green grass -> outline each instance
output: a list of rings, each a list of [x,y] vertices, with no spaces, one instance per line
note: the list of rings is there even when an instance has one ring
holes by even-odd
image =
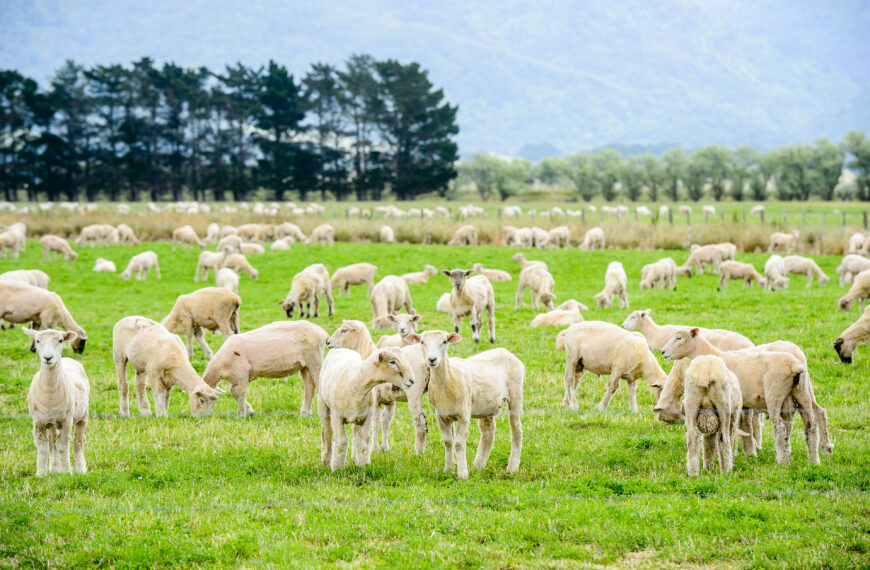
[[[740,455],[730,476],[707,471],[694,481],[685,475],[684,426],[658,423],[648,387],[639,389],[640,414],[628,414],[625,387],[619,389],[607,413],[590,412],[603,393],[604,380],[584,375],[578,394],[583,412],[571,414],[562,408],[564,355],[552,347],[557,329],[529,329],[533,309],[512,310],[516,281],[496,284],[498,345],[511,350],[526,364],[524,446],[519,474],[506,475],[510,430],[502,417],[488,468],[463,483],[442,472],[443,452],[432,408],[425,404],[429,425],[428,447],[422,457],[413,455],[413,426],[405,405],[398,406],[390,454],[375,454],[365,474],[353,466],[333,474],[319,463],[319,419],[297,417],[302,393],[300,378],[254,381],[248,396],[258,415],[237,420],[233,398],[224,395],[210,418],[191,419],[184,396],[175,392],[169,419],[138,418],[120,419],[111,352],[111,327],[121,317],[138,314],[161,320],[179,294],[194,291],[193,270],[198,251],[172,254],[167,243],[150,243],[135,248],[81,249],[78,262],[45,263],[34,240],[19,260],[0,261],[0,269],[42,268],[90,338],[82,360],[92,383],[86,476],[34,477],[35,453],[24,397],[37,364],[19,327],[0,334],[0,565],[23,566],[374,566],[566,566],[604,564],[837,567],[866,565],[870,559],[870,416],[870,350],[859,348],[852,366],[841,365],[830,343],[859,313],[836,311],[835,302],[842,294],[834,273],[838,257],[816,258],[832,279],[827,287],[804,288],[804,277],[794,277],[789,290],[775,293],[731,285],[726,292],[716,292],[717,276],[679,279],[677,292],[637,290],[640,266],[665,254],[656,251],[526,252],[530,258],[549,261],[560,300],[574,297],[588,304],[601,287],[606,263],[621,259],[629,275],[632,308],[652,308],[655,320],[737,329],[759,343],[781,338],[796,342],[806,351],[818,401],[828,409],[835,452],[818,466],[808,466],[801,427],[794,430],[792,464],[776,466],[769,423],[761,456],[753,460]],[[285,318],[275,302],[284,297],[293,274],[310,263],[323,262],[330,269],[364,259],[379,266],[378,276],[417,270],[426,262],[440,267],[469,266],[476,261],[518,273],[509,249],[339,243],[333,247],[300,247],[250,258],[261,274],[258,282],[241,277],[243,330]],[[152,248],[160,255],[163,280],[122,282],[116,275],[90,272],[96,257],[109,257],[122,269],[131,254]],[[448,282],[439,274],[411,291],[424,328],[450,329],[450,316],[433,311]],[[371,319],[363,287],[349,298],[336,299],[336,316],[314,320],[331,333],[343,318]],[[472,345],[467,323],[451,355],[467,356],[489,347]],[[621,323],[629,311],[591,309],[585,318]],[[472,457],[480,432],[473,425],[468,453]],[[761,268],[765,255],[739,254]],[[201,372],[206,365],[197,347],[193,365]],[[216,335],[208,340],[215,350],[223,340]],[[686,252],[668,252],[680,263]]]

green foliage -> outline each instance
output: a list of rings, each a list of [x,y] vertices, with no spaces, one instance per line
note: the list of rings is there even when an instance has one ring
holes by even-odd
[[[582,153],[565,156],[564,175],[569,178],[573,184],[576,191],[585,201],[589,202],[600,190],[600,181],[597,175],[596,167],[592,160],[592,156]]]
[[[646,171],[643,166],[637,163],[632,157],[624,161],[620,166],[620,180],[624,194],[632,202],[637,201],[642,191],[646,177]]]
[[[709,186],[713,197],[716,201],[720,201],[724,195],[726,183],[732,173],[733,155],[729,149],[719,146],[708,146],[693,152],[692,157],[692,163],[689,169],[695,171],[695,176],[699,179],[704,179]],[[695,192],[697,192],[697,179],[692,183],[696,185]]]
[[[529,162],[522,160],[507,161],[492,155],[475,154],[471,161],[466,161],[459,164],[459,174],[463,181],[473,182],[482,200],[486,201],[496,193],[502,201],[509,197],[521,193],[529,176]]]
[[[595,167],[598,180],[602,195],[606,201],[613,201],[616,195],[616,190],[615,185],[619,181],[622,163],[620,154],[617,151],[609,149],[600,149],[597,153],[592,156],[592,163]]]
[[[675,148],[667,151],[663,155],[663,166],[665,185],[665,193],[670,200],[675,201],[679,200],[679,193],[680,183],[684,181],[688,175],[688,162],[681,148]]]
[[[858,197],[863,200],[870,200],[870,141],[863,132],[853,131],[848,132],[842,147],[850,157],[848,165],[851,170],[855,173],[858,192]]]
[[[658,201],[660,191],[666,183],[667,179],[663,164],[657,157],[649,153],[646,153],[640,156],[639,160],[645,172],[644,176],[644,180],[648,191],[649,199],[654,202]]]

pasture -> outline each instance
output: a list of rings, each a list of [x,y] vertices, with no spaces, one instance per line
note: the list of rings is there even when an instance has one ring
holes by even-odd
[[[860,315],[837,311],[836,300],[843,294],[834,272],[840,257],[814,257],[832,282],[805,290],[805,277],[793,276],[788,290],[773,292],[733,284],[717,293],[718,276],[679,277],[677,291],[638,290],[640,267],[667,254],[682,264],[685,251],[526,251],[527,258],[546,260],[556,280],[557,302],[573,297],[592,307],[583,316],[621,324],[630,310],[596,310],[591,297],[601,289],[607,262],[621,260],[628,274],[631,309],[652,308],[657,323],[682,323],[737,330],[758,343],[786,338],[805,349],[819,404],[827,409],[835,451],[817,466],[808,465],[799,418],[792,434],[792,464],[777,467],[769,421],[765,424],[764,447],[756,460],[739,455],[729,476],[705,470],[693,481],[685,473],[685,427],[656,421],[650,388],[639,381],[639,414],[628,413],[625,386],[621,386],[606,413],[594,411],[606,381],[585,374],[578,389],[579,414],[562,408],[564,355],[553,348],[557,329],[529,329],[534,314],[526,294],[523,310],[513,311],[518,269],[508,248],[338,243],[332,247],[293,245],[291,251],[248,256],[261,275],[257,281],[241,276],[242,331],[286,318],[277,303],[286,294],[292,275],[311,263],[322,262],[330,269],[364,260],[378,266],[376,277],[421,270],[425,262],[440,268],[469,267],[475,262],[512,272],[514,281],[495,284],[498,345],[515,353],[526,365],[523,456],[517,475],[504,472],[510,447],[506,418],[500,417],[489,467],[463,483],[443,471],[443,450],[431,406],[424,404],[430,431],[424,455],[413,455],[413,426],[405,404],[398,404],[389,454],[374,453],[367,471],[351,467],[332,473],[320,463],[319,419],[297,417],[303,393],[300,378],[253,381],[248,397],[257,415],[240,421],[233,398],[223,395],[209,418],[192,418],[184,397],[174,390],[168,419],[140,418],[133,404],[132,418],[121,419],[111,349],[111,327],[123,316],[141,315],[160,320],[169,312],[177,295],[197,289],[193,276],[198,250],[172,253],[167,242],[79,250],[79,261],[45,263],[37,240],[30,240],[20,259],[0,261],[0,269],[39,268],[51,275],[50,289],[59,293],[89,338],[84,354],[74,356],[85,365],[92,387],[87,453],[88,475],[34,477],[35,451],[24,397],[38,364],[20,327],[0,333],[0,564],[14,566],[388,566],[562,567],[588,564],[813,567],[862,566],[870,560],[870,348],[858,348],[853,365],[840,364],[831,341]],[[114,260],[120,271],[132,254],[148,249],[158,252],[163,280],[121,281],[116,274],[90,272],[97,256]],[[450,285],[441,274],[410,288],[423,329],[451,330],[451,316],[434,310],[438,298]],[[343,319],[372,319],[364,285],[335,300],[336,316],[312,319],[331,334]],[[466,320],[450,355],[470,356],[490,345],[472,345]],[[766,254],[737,254],[761,270]],[[197,346],[192,364],[201,374],[206,364]],[[472,424],[468,455],[477,445],[479,430]],[[215,351],[223,339],[206,337]]]

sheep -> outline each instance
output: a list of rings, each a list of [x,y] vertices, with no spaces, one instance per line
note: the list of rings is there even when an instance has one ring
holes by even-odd
[[[323,366],[319,377],[320,393],[317,406],[321,424],[322,451],[320,460],[333,471],[346,465],[347,439],[345,424],[353,424],[354,430],[353,460],[356,465],[363,468],[370,462],[370,443],[373,418],[373,387],[385,382],[403,390],[411,388],[415,382],[410,366],[398,348],[378,349],[364,360],[357,351],[349,349],[338,348],[330,350],[323,362]]]
[[[851,364],[853,352],[858,345],[870,344],[870,306],[869,304],[857,321],[851,325],[842,333],[838,337],[834,342],[834,348],[842,362],[846,364]]]
[[[541,266],[545,269],[547,269],[547,263],[542,261],[536,260],[527,260],[523,253],[517,253],[512,256],[512,260],[520,264],[521,269],[525,269],[527,267],[531,265],[536,265]]]
[[[518,289],[516,295],[515,310],[520,310],[521,303],[524,292],[527,287],[530,288],[530,294],[533,307],[536,311],[539,310],[539,300],[549,312],[553,310],[553,300],[556,296],[554,292],[555,285],[555,281],[552,275],[544,266],[533,264],[522,269],[519,276],[518,285]]]
[[[635,208],[635,215],[638,217],[652,217],[652,212],[646,205],[642,205]]]
[[[723,260],[723,254],[727,253],[717,244],[707,244],[709,245],[698,246],[691,251],[690,255],[682,267],[683,270],[690,270],[691,266],[697,266],[697,274],[702,275],[707,266],[710,265],[713,273],[717,273],[719,266]]]
[[[193,417],[205,417],[211,413],[221,392],[206,384],[195,371],[188,360],[183,343],[179,337],[171,333],[159,323],[143,316],[129,316],[118,321],[113,328],[113,357],[118,383],[120,417],[130,417],[127,372],[127,362],[135,369],[135,388],[140,415],[147,418],[152,415],[146,392],[146,380],[151,387],[156,417],[167,417],[172,387],[179,386],[188,396],[188,403]]]
[[[608,265],[605,276],[605,285],[603,291],[593,297],[595,298],[598,308],[610,308],[613,306],[612,297],[617,296],[619,300],[619,308],[629,308],[629,302],[627,294],[627,278],[624,268],[621,263],[614,261]]]
[[[542,241],[544,242],[540,246],[547,249],[552,247],[559,248],[563,246],[566,248],[570,246],[570,229],[566,226],[559,226],[552,229],[547,233],[547,237]]]
[[[787,271],[782,257],[776,254],[769,257],[765,264],[764,269],[765,277],[767,280],[767,287],[771,290],[775,290],[778,288],[787,289],[789,280],[787,276]]]
[[[502,209],[502,218],[519,218],[522,213],[522,209],[518,206],[504,206]]]
[[[783,257],[783,262],[788,274],[804,274],[807,278],[807,288],[811,287],[813,278],[816,277],[820,285],[825,286],[830,279],[820,268],[815,261],[809,258],[795,255],[791,255]]]
[[[605,237],[604,230],[599,227],[594,227],[586,232],[582,241],[579,245],[579,249],[583,251],[594,251],[597,249],[605,249]]]
[[[651,308],[640,311],[634,311],[626,318],[622,325],[625,330],[632,331],[638,331],[645,336],[651,349],[659,351],[663,348],[674,334],[680,330],[691,328],[683,325],[658,325],[651,317]],[[737,350],[755,346],[751,341],[740,333],[719,329],[705,329],[701,327],[693,327],[698,329],[705,338],[722,350]]]
[[[714,216],[716,215],[716,210],[714,206],[710,205],[704,205],[702,209],[702,213],[705,215],[706,218],[707,215]]]
[[[524,232],[525,229],[521,230],[511,225],[507,225],[502,228],[502,240],[504,245],[510,247],[531,247],[532,237],[530,231],[527,236]]]
[[[512,281],[511,275],[505,271],[497,269],[485,269],[481,263],[475,263],[473,266],[473,270],[478,274],[484,276],[492,282]]]
[[[449,209],[443,206],[438,206],[434,209],[436,216],[441,216],[445,218],[449,218],[451,214]]]
[[[644,266],[641,271],[640,289],[654,288],[658,289],[659,287],[670,288],[676,290],[676,263],[672,258],[666,257],[655,262]]]
[[[335,241],[335,230],[330,224],[321,224],[314,229],[305,241],[305,245],[319,244],[326,245],[333,245]]]
[[[217,287],[222,287],[238,294],[239,276],[231,269],[227,268],[223,268],[218,270],[215,276],[216,278],[216,283]]]
[[[468,358],[448,357],[448,347],[462,340],[458,334],[441,331],[428,331],[420,335],[409,335],[410,342],[420,342],[423,346],[429,370],[428,399],[435,409],[437,422],[441,431],[445,452],[445,473],[456,469],[458,480],[468,480],[466,446],[471,418],[478,418],[481,437],[472,467],[481,471],[485,468],[494,442],[495,421],[505,401],[509,407],[508,419],[511,431],[511,451],[507,466],[507,473],[515,473],[520,467],[522,444],[523,385],[526,367],[515,355],[503,348],[492,349]]]
[[[380,241],[383,243],[388,243],[393,244],[397,243],[394,233],[394,231],[391,227],[387,225],[383,225],[380,229]]]
[[[292,248],[289,239],[293,238],[283,238],[274,241],[271,245],[270,248],[271,251],[288,251]]]
[[[161,279],[157,253],[149,250],[138,254],[132,257],[124,271],[119,275],[122,279],[126,280],[130,278],[134,272],[137,273],[137,280],[143,280],[148,278],[152,267],[155,271],[157,279]]]
[[[776,232],[770,235],[770,244],[768,250],[769,253],[773,253],[778,251],[782,251],[789,253],[792,251],[796,241],[799,236],[799,232],[796,230],[790,234],[781,232]]]
[[[177,242],[185,249],[189,249],[196,245],[200,247],[200,249],[205,249],[205,244],[198,236],[193,227],[189,225],[187,225],[175,229],[172,234],[172,250],[174,253]]]
[[[486,310],[487,316],[490,343],[495,343],[495,312],[494,291],[492,285],[486,277],[479,275],[469,278],[474,270],[453,269],[455,270],[443,270],[442,274],[450,279],[452,286],[450,304],[453,310],[453,316],[454,332],[458,333],[462,318],[468,316],[474,344],[479,344],[482,321],[481,315]]]
[[[234,253],[238,253],[241,249],[242,239],[236,235],[229,235],[220,239],[217,245],[217,252]]]
[[[451,246],[458,246],[463,245],[474,246],[478,246],[478,237],[476,227],[469,225],[465,225],[457,229],[452,238],[447,244]]]
[[[451,293],[443,293],[439,298],[436,304],[436,311],[445,313],[452,314],[453,310],[450,301],[450,297]]]
[[[743,287],[750,287],[754,283],[758,283],[762,289],[767,287],[767,279],[760,274],[751,264],[734,261],[726,261],[720,264],[720,277],[719,288],[722,290],[727,289],[729,280],[743,280]]]
[[[397,315],[390,314],[385,318],[398,330],[397,334],[381,336],[376,344],[376,348],[397,347],[407,346],[406,340],[407,336],[415,332],[417,325],[421,318],[420,314],[395,314]]]
[[[338,290],[339,296],[343,293],[350,297],[350,292],[349,286],[353,285],[366,284],[367,290],[367,294],[370,294],[373,284],[373,280],[377,267],[368,263],[358,263],[339,268],[334,272],[330,281],[330,287],[332,291]]]
[[[687,215],[691,215],[692,213],[692,208],[689,206],[684,204],[679,207],[679,210],[680,214]]]
[[[226,251],[211,252],[209,251],[203,251],[199,255],[195,272],[194,282],[204,281],[208,281],[208,275],[210,270],[216,273],[222,266],[227,256]]]
[[[59,295],[48,290],[14,281],[0,280],[0,317],[11,324],[30,323],[33,329],[38,330],[57,328],[75,332],[77,336],[70,343],[74,351],[79,354],[83,352],[88,336],[86,332],[75,321]]]
[[[43,247],[43,253],[46,261],[51,261],[50,253],[54,253],[54,260],[57,260],[60,254],[63,254],[67,260],[76,260],[78,255],[70,246],[66,239],[56,235],[48,234],[40,238],[40,242]]]
[[[207,226],[206,235],[204,239],[205,243],[217,243],[220,238],[220,226],[216,223],[212,223]]]
[[[860,252],[865,241],[865,237],[863,233],[856,232],[849,238],[846,249],[846,254],[855,254]]]
[[[0,253],[5,260],[10,253],[14,258],[19,258],[19,252],[21,248],[19,236],[15,231],[8,230],[0,232]]]
[[[694,358],[685,373],[685,395],[687,458],[686,462],[688,475],[693,478],[699,476],[699,441],[703,435],[704,459],[704,467],[711,470],[714,454],[718,453],[720,472],[727,473],[732,470],[734,457],[736,453],[737,435],[742,432],[738,428],[743,402],[740,384],[736,376],[718,356],[706,355]],[[706,422],[705,415],[711,420]],[[712,418],[708,414],[716,414]]]
[[[256,280],[259,274],[258,270],[254,269],[242,253],[232,253],[227,255],[220,268],[230,268],[238,274],[245,273],[249,275],[252,280]]]
[[[659,208],[658,213],[660,218],[665,218],[669,217],[671,210],[668,205],[661,205]]]
[[[543,249],[544,248],[550,234],[545,230],[541,228],[537,227],[532,227],[531,230],[533,238],[533,243],[534,247]]]
[[[850,309],[855,300],[859,300],[859,310],[863,311],[865,302],[870,296],[870,268],[855,275],[851,287],[844,297],[840,298],[838,302],[839,309],[845,311]]]
[[[109,260],[102,258],[98,258],[95,263],[93,270],[95,272],[111,272],[113,273],[117,271],[115,263]]]
[[[423,271],[408,273],[401,275],[401,278],[410,285],[413,284],[424,284],[428,282],[429,276],[437,274],[437,270],[433,265],[426,264]]]
[[[304,321],[279,321],[227,338],[207,366],[202,379],[210,387],[216,387],[220,380],[226,380],[231,386],[230,392],[238,404],[237,417],[245,417],[253,414],[254,410],[246,399],[249,382],[257,378],[283,378],[299,372],[303,380],[304,397],[299,416],[306,417],[311,414],[311,407],[323,361],[323,353],[329,335],[320,326]]]
[[[272,224],[258,224],[252,240],[254,242],[265,242],[274,240],[276,236],[276,227]]]
[[[328,306],[328,317],[334,314],[333,300],[330,289],[330,279],[326,267],[320,263],[310,265],[295,275],[291,282],[291,287],[285,299],[279,302],[288,318],[292,318],[297,306],[299,310],[300,318],[304,315],[308,318],[319,316],[319,295],[325,296]]]
[[[854,254],[848,254],[843,258],[836,271],[839,276],[839,284],[842,288],[843,284],[852,283],[854,276],[863,271],[870,268],[870,260],[860,255]]]
[[[758,204],[753,207],[750,212],[750,215],[762,214],[765,210],[764,205]]]
[[[306,241],[306,236],[297,225],[290,222],[284,222],[275,226],[275,238],[291,238],[295,241],[302,242]]]
[[[583,318],[578,308],[572,309],[557,309],[538,315],[531,321],[530,326],[535,327],[561,326],[562,327],[571,325],[578,322],[582,322]]]
[[[244,254],[261,254],[265,253],[265,249],[262,245],[255,243],[249,242],[245,242],[240,245],[240,252]]]
[[[203,331],[206,330],[213,333],[218,330],[226,338],[239,332],[239,311],[242,299],[235,293],[223,287],[207,287],[178,297],[171,311],[161,322],[168,331],[185,337],[188,357],[193,358],[193,338],[195,337],[208,361],[213,357],[213,352],[205,341]]]
[[[662,356],[667,360],[676,360],[682,358],[695,358],[702,355],[712,355],[720,357],[739,380],[744,408],[767,413],[773,426],[777,460],[780,465],[789,462],[790,448],[789,439],[793,414],[796,410],[802,415],[809,463],[819,464],[819,436],[821,431],[823,439],[823,454],[832,453],[833,445],[828,441],[826,412],[816,403],[806,365],[792,354],[755,349],[727,352],[719,350],[700,335],[697,328],[677,332],[662,350]]]
[[[137,245],[139,241],[131,227],[123,223],[118,225],[116,229],[117,235],[117,243],[128,245]]]
[[[87,470],[84,452],[88,419],[90,385],[83,366],[76,360],[62,356],[63,343],[74,341],[78,335],[73,331],[62,332],[53,330],[38,331],[22,328],[23,332],[31,338],[40,362],[40,369],[34,376],[27,394],[28,411],[32,419],[34,443],[37,449],[36,476],[41,477],[47,475],[49,470],[53,473],[72,473],[85,474]],[[69,455],[69,448],[73,425],[75,429],[73,444],[74,461],[71,469]]]
[[[78,237],[74,243],[78,248],[88,244],[92,249],[95,245],[102,246],[107,246],[117,241],[119,236],[118,231],[110,225],[106,224],[94,224],[83,227]]]
[[[254,223],[242,224],[244,225],[239,226],[235,234],[241,240],[252,240],[255,238],[256,234],[259,229],[260,224]]]
[[[587,321],[574,324],[559,333],[556,338],[556,349],[566,351],[565,388],[564,405],[573,411],[579,409],[576,393],[579,378],[585,369],[597,375],[609,374],[604,396],[598,405],[600,411],[606,410],[621,378],[625,379],[628,387],[630,411],[637,412],[636,389],[636,380],[641,377],[646,378],[657,397],[667,377],[650,350],[644,337],[639,333],[627,331],[613,324],[600,321]]]
[[[373,313],[372,328],[378,330],[389,328],[390,322],[386,316],[397,313],[403,305],[408,314],[416,314],[412,305],[412,301],[408,284],[400,277],[392,275],[383,278],[371,289],[370,298]]]
[[[12,270],[0,274],[0,281],[10,281],[22,283],[43,289],[47,289],[50,278],[46,273],[40,270],[33,269],[31,270]]]

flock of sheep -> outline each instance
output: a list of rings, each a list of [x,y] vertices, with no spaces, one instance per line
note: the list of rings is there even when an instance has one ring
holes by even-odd
[[[372,306],[371,330],[397,329],[375,342],[366,322],[347,319],[331,334],[308,320],[278,321],[241,334],[239,275],[259,276],[244,254],[264,253],[261,243],[271,241],[273,251],[295,242],[332,245],[335,231],[324,223],[307,236],[293,222],[220,227],[212,223],[203,241],[190,225],[173,231],[173,247],[202,247],[193,282],[207,281],[212,270],[217,284],[180,296],[162,323],[140,316],[124,317],[114,326],[112,351],[117,374],[120,416],[129,416],[127,365],[134,367],[137,403],[142,416],[152,415],[145,387],[151,385],[156,417],[167,415],[170,391],[176,386],[186,393],[193,416],[209,415],[222,392],[218,383],[227,381],[240,418],[255,413],[246,396],[251,380],[301,374],[304,392],[300,415],[310,415],[317,394],[316,409],[321,421],[322,462],[334,470],[345,465],[348,445],[346,425],[353,425],[353,462],[362,468],[369,463],[374,446],[388,452],[390,426],[397,402],[407,402],[415,427],[415,453],[424,452],[428,428],[422,405],[424,393],[434,408],[445,451],[445,470],[467,479],[466,443],[471,419],[477,419],[482,435],[472,467],[485,468],[494,440],[495,420],[506,403],[511,433],[510,473],[520,468],[525,365],[506,348],[494,348],[467,358],[449,357],[449,346],[458,342],[462,320],[468,319],[473,343],[479,343],[485,316],[489,342],[496,343],[495,297],[492,282],[513,280],[510,272],[475,264],[472,269],[442,270],[451,287],[439,300],[435,309],[452,314],[454,331],[416,331],[421,318],[412,305],[411,286],[425,282],[439,270],[428,264],[419,272],[386,276],[375,283],[376,265],[358,262],[329,273],[324,264],[312,264],[294,276],[281,306],[287,317],[318,318],[321,297],[334,315],[333,293],[349,295],[351,286],[365,285]],[[686,421],[688,475],[698,475],[702,441],[704,466],[711,469],[717,457],[722,472],[731,470],[740,442],[745,455],[757,456],[765,415],[772,423],[777,462],[788,463],[793,414],[802,416],[809,462],[819,464],[819,454],[833,453],[825,410],[817,403],[804,351],[788,340],[756,346],[739,332],[654,323],[650,309],[632,312],[622,325],[582,319],[583,303],[573,299],[554,306],[556,283],[546,264],[517,253],[512,258],[519,266],[516,310],[529,288],[534,309],[545,308],[529,325],[568,327],[556,335],[555,348],[566,353],[564,406],[577,410],[576,386],[583,371],[609,376],[599,410],[606,409],[621,379],[627,383],[630,411],[637,411],[636,381],[646,379],[658,401],[654,410],[662,421]],[[37,475],[70,471],[69,446],[75,426],[73,472],[85,473],[84,443],[88,416],[89,381],[81,363],[61,355],[65,341],[80,354],[88,337],[56,293],[48,291],[49,276],[40,270],[15,270],[0,274],[0,315],[8,324],[31,323],[25,330],[41,363],[27,397],[37,451]],[[729,243],[694,246],[682,266],[668,256],[642,268],[640,288],[676,288],[676,279],[709,270],[720,273],[720,289],[734,279],[772,289],[788,287],[788,274],[800,273],[825,285],[829,279],[811,259],[789,254],[797,235],[774,233],[763,272],[734,259],[737,247]],[[837,272],[852,288],[838,303],[841,310],[870,297],[870,239],[856,233]],[[598,307],[629,308],[628,278],[621,262],[608,264],[602,291],[593,297]],[[537,235],[533,228],[503,227],[503,244],[518,247],[569,247],[568,235],[559,228]],[[75,239],[76,247],[139,243],[131,227],[87,226]],[[863,316],[835,341],[835,350],[848,363],[856,346],[870,342],[870,306]],[[149,251],[132,256],[121,277],[146,279],[152,268],[160,279],[157,255]],[[15,257],[25,245],[26,227],[18,222],[0,232],[0,250]],[[77,256],[65,238],[47,234],[40,239],[47,261],[54,252],[74,261]],[[605,249],[603,229],[592,228],[580,244],[581,250]],[[209,362],[201,377],[190,363],[195,338]],[[204,340],[203,331],[220,332],[226,340],[215,354]],[[455,243],[476,244],[474,225],[458,229]],[[676,363],[666,375],[653,350]],[[100,258],[94,271],[116,271],[114,263]],[[216,251],[204,251],[207,243],[217,244]]]

